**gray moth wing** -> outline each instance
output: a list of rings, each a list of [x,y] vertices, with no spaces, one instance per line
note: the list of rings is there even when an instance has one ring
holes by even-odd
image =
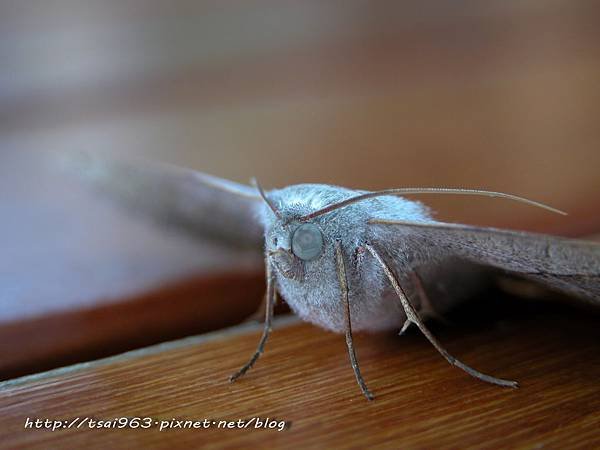
[[[407,239],[407,234],[419,240],[420,252],[432,258],[456,258],[519,276],[591,303],[600,307],[600,247],[599,243],[534,233],[438,222],[420,223],[374,219],[369,222],[374,226],[386,228],[390,231],[384,234],[388,246],[394,246],[394,239]],[[398,227],[403,227],[406,233],[393,233],[394,227],[398,232]]]
[[[153,218],[159,223],[176,227],[185,232],[218,240],[234,246],[261,249],[264,243],[264,229],[259,220],[259,211],[263,203],[256,188],[181,167],[131,159],[109,159],[86,153],[68,154],[69,169],[97,189],[132,210]],[[485,266],[520,276],[600,306],[600,244],[533,233],[438,222],[412,222],[374,219],[369,220],[372,226],[388,229],[377,236],[381,244],[387,248],[406,246],[405,239],[418,239],[419,252],[432,260],[462,260],[471,263],[468,267]],[[404,227],[404,233],[398,233],[398,227]],[[472,270],[474,277],[482,274]]]
[[[264,229],[258,219],[257,209],[261,207],[261,199],[255,188],[192,170],[166,164],[129,159],[112,159],[86,153],[68,154],[65,159],[68,170],[100,193],[116,201],[129,210],[151,218],[161,225],[166,225],[197,236],[213,239],[234,247],[262,249]]]

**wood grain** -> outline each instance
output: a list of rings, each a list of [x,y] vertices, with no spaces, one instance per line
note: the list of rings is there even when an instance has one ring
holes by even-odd
[[[564,219],[509,203],[469,199],[425,199],[442,220],[579,235],[599,231],[599,117],[600,35],[598,3],[589,0],[458,2],[381,3],[253,0],[224,6],[219,2],[96,2],[95,6],[60,0],[45,8],[3,5],[0,20],[6,75],[0,83],[0,155],[84,149],[162,159],[239,181],[256,175],[267,188],[299,182],[324,182],[370,189],[416,185],[488,188],[527,196],[570,211]],[[264,447],[343,448],[600,448],[600,339],[597,316],[570,310],[530,308],[511,301],[495,312],[486,306],[455,312],[455,327],[435,327],[435,333],[454,355],[480,370],[522,382],[517,392],[483,384],[447,364],[415,330],[402,338],[387,334],[357,337],[358,359],[377,400],[368,404],[360,394],[347,359],[343,338],[303,324],[281,324],[255,369],[233,386],[226,377],[249,357],[257,341],[261,326],[244,326],[0,384],[0,448]],[[257,279],[233,274],[240,257],[214,258],[223,252],[201,252],[191,241],[173,243],[173,251],[158,251],[162,238],[147,225],[116,217],[100,206],[70,216],[65,207],[73,204],[73,191],[59,198],[36,177],[31,182],[3,162],[0,193],[0,288],[0,368],[6,376],[106,354],[231,323],[255,305],[260,287]],[[258,430],[24,430],[25,417],[63,419],[88,416],[104,419],[127,416],[228,420],[257,416],[289,421],[286,432]],[[207,276],[206,265],[232,272]],[[62,218],[74,218],[81,226],[65,228]],[[35,204],[31,188],[44,193]],[[197,297],[208,300],[198,310]]]
[[[91,305],[76,305],[69,309],[51,313],[40,309],[39,315],[0,324],[0,380],[107,356],[165,341],[214,330],[238,323],[255,312],[259,306],[264,290],[264,274],[259,271],[255,273],[234,272],[217,275],[202,275],[166,284],[161,287],[137,295],[125,296],[107,304],[98,301]]]
[[[260,325],[248,325],[124,354],[116,357],[3,383],[0,388],[0,410],[3,418],[0,439],[2,448],[149,448],[200,447],[235,448],[255,446],[278,448],[593,448],[600,445],[600,334],[596,317],[581,312],[554,308],[543,314],[537,309],[506,301],[513,314],[499,314],[500,320],[491,320],[488,306],[460,311],[454,327],[435,327],[435,332],[450,351],[478,369],[507,378],[520,380],[521,388],[515,391],[481,383],[447,364],[416,331],[401,338],[388,334],[357,336],[357,348],[364,375],[377,399],[368,403],[360,393],[348,363],[343,337],[285,319],[278,322],[265,354],[254,369],[236,384],[229,384],[226,377],[248,358],[258,340]],[[107,419],[123,417],[150,417],[154,420],[187,419],[235,420],[256,417],[286,420],[287,428],[283,433],[271,430],[175,429],[159,432],[156,427],[145,430],[99,430],[69,429],[52,432],[24,428],[25,418],[70,419],[88,417]],[[466,323],[460,317],[471,314]]]

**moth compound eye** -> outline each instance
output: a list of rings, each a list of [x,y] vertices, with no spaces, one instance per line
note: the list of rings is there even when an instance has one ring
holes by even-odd
[[[300,259],[307,261],[315,259],[322,254],[323,246],[323,236],[320,229],[315,224],[303,224],[296,229],[292,237],[292,252]]]

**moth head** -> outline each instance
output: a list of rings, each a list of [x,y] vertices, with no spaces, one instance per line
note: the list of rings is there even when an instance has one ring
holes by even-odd
[[[259,184],[255,181],[256,186],[265,203],[274,215],[275,219],[267,231],[266,253],[269,258],[284,277],[301,282],[305,274],[305,264],[318,261],[322,256],[325,249],[325,236],[320,226],[315,223],[309,222],[305,223],[291,220],[282,213],[272,200],[266,196]]]
[[[267,255],[282,275],[287,278],[297,281],[302,281],[305,275],[305,269],[307,264],[316,263],[323,255],[325,248],[325,239],[323,232],[319,226],[313,223],[293,223],[291,224],[278,224],[271,229],[267,241]]]
[[[292,253],[299,259],[303,261],[311,261],[320,257],[323,252],[324,244],[324,237],[320,228],[316,225],[312,223],[304,223],[298,225],[291,234],[291,245]]]

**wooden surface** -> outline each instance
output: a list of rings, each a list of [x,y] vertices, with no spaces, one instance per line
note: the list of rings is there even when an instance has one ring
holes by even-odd
[[[131,296],[123,296],[105,305],[100,297],[91,305],[75,305],[67,310],[49,312],[41,308],[37,316],[20,318],[16,320],[0,323],[0,379],[6,379],[79,362],[107,356],[165,341],[214,330],[240,322],[255,312],[258,307],[264,292],[264,274],[259,271],[253,273],[233,272],[216,275],[200,275]]]
[[[495,0],[484,2],[341,2],[254,0],[250,2],[116,1],[88,3],[60,0],[32,8],[19,1],[0,5],[0,38],[5,76],[0,76],[0,158],[28,151],[93,150],[165,160],[243,182],[255,175],[266,188],[301,182],[325,182],[370,189],[416,185],[485,188],[531,197],[570,212],[562,218],[509,202],[446,197],[424,198],[442,220],[577,235],[599,231],[600,205],[599,148],[600,11],[596,1]],[[293,326],[275,333],[263,361],[239,384],[229,386],[224,378],[248,357],[258,335],[223,335],[126,356],[27,381],[4,384],[0,402],[0,447],[128,447],[150,443],[163,448],[206,441],[222,446],[257,443],[322,447],[368,443],[393,447],[592,447],[598,444],[598,319],[574,312],[522,317],[520,305],[511,317],[498,323],[475,316],[456,328],[436,328],[443,342],[467,363],[495,375],[520,379],[523,388],[514,392],[480,384],[447,365],[419,335],[359,337],[358,353],[368,382],[378,399],[367,405],[355,385],[342,338],[305,326]],[[59,198],[38,178],[29,179],[0,161],[0,378],[83,360],[234,323],[255,306],[260,288],[253,274],[241,275],[232,264],[240,259],[207,249],[182,237],[167,237],[147,223],[116,216],[92,202],[86,211],[72,209],[74,190]],[[191,431],[23,431],[23,418],[32,415],[57,417],[142,415],[229,419],[270,416],[293,422],[285,433],[209,430],[201,434]],[[32,201],[32,188],[45,194]]]
[[[500,307],[471,306],[454,314],[455,326],[434,327],[435,333],[453,354],[482,371],[520,381],[521,389],[513,390],[485,384],[448,365],[415,330],[403,337],[388,334],[357,336],[358,355],[366,380],[377,398],[369,403],[361,395],[348,362],[343,337],[283,318],[276,327],[262,359],[242,380],[230,385],[226,378],[252,353],[259,336],[259,323],[124,354],[115,357],[0,384],[0,409],[2,413],[0,448],[171,448],[177,447],[248,448],[252,446],[283,448],[297,447],[308,448],[597,448],[600,444],[600,333],[596,315],[550,306],[545,313],[520,301],[508,301]],[[177,419],[200,420],[276,419],[288,422],[286,431],[243,429],[173,429],[160,432],[155,425],[148,429],[62,429],[53,432],[23,428],[27,417],[70,421],[76,418],[110,419],[124,417],[150,417],[154,421]]]

